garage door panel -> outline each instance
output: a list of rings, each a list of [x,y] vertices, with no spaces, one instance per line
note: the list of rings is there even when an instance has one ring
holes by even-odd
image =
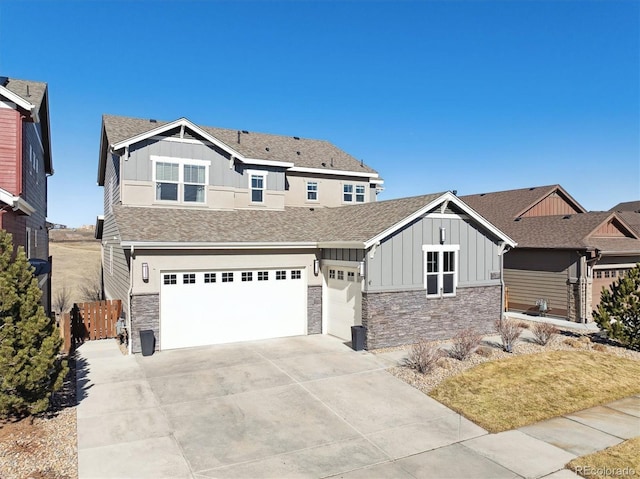
[[[286,270],[287,280],[275,280],[275,270],[269,270],[267,281],[258,281],[258,270],[251,270],[251,281],[242,281],[242,271],[233,271],[233,282],[223,282],[222,271],[216,271],[216,283],[204,283],[204,273],[196,273],[196,284],[180,284],[182,277],[180,272],[177,285],[163,285],[161,295],[161,348],[167,349],[289,336],[306,334],[306,278],[302,269],[299,279],[291,279],[291,270]]]

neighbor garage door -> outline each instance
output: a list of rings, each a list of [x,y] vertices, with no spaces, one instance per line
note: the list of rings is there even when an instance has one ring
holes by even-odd
[[[326,310],[325,314],[327,329],[327,333],[347,341],[351,341],[351,326],[361,324],[362,298],[360,281],[357,268],[328,266],[325,275],[327,279],[325,292],[326,296]]]
[[[227,270],[168,272],[161,273],[160,317],[160,349],[169,349],[298,335],[306,335],[306,269],[257,269],[253,270]]]

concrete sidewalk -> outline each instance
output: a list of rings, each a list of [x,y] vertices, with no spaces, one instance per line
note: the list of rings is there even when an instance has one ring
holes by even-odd
[[[386,372],[387,362],[368,352],[355,352],[335,338],[317,335],[156,353],[149,357],[122,355],[113,340],[87,342],[78,349],[78,453],[80,478],[219,478],[230,477],[458,478],[579,477],[563,469],[565,464],[577,456],[610,446],[640,433],[640,395],[512,431],[491,434]]]

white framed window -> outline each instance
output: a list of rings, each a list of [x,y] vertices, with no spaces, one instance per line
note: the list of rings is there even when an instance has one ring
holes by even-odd
[[[164,274],[163,277],[163,283],[166,285],[176,285],[177,283],[177,275],[175,274]]]
[[[167,201],[178,201],[179,195],[179,163],[174,163],[157,161],[154,166],[156,189],[156,200]]]
[[[340,280],[344,280],[344,271],[342,270],[338,270],[337,273],[337,279]]]
[[[329,279],[335,279],[336,275],[336,271],[333,269],[329,269]]]
[[[277,271],[276,272],[276,280],[285,280],[286,278],[286,271],[284,270],[279,270]]]
[[[266,188],[266,181],[267,171],[257,170],[247,170],[249,181],[250,199],[251,203],[264,203],[264,196]]]
[[[215,283],[216,281],[216,273],[204,273],[204,283]]]
[[[206,203],[206,190],[208,175],[209,161],[152,156],[153,168],[153,179],[156,189],[155,200],[160,201],[190,203]]]
[[[267,271],[259,271],[258,274],[258,281],[267,281],[269,278],[269,272]]]
[[[347,274],[347,280],[351,282],[355,282],[355,273],[352,271],[348,271]]]
[[[291,279],[301,279],[301,270],[292,270],[291,273]]]
[[[460,245],[423,245],[424,265],[424,283],[427,297],[442,297],[455,296],[457,287],[458,277],[458,260]]]
[[[310,181],[306,183],[307,195],[307,200],[310,201],[317,201],[318,199],[318,183],[314,181]]]
[[[353,202],[353,189],[354,185],[352,184],[344,184],[343,187],[343,202],[347,202],[348,203]]]
[[[241,275],[241,281],[244,282],[248,282],[253,280],[253,277],[252,272],[242,272]]]
[[[184,191],[183,196],[184,202],[204,203],[205,198],[206,178],[206,168],[204,165],[184,164],[183,167]]]
[[[355,188],[355,195],[356,201],[357,203],[361,203],[365,202],[365,186],[363,185],[356,185]]]
[[[183,284],[195,284],[196,282],[195,275],[194,273],[190,273],[188,274],[183,274]]]

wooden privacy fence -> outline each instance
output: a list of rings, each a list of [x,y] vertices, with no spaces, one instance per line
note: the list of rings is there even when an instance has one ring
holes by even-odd
[[[77,346],[85,341],[90,340],[104,339],[117,337],[116,328],[116,323],[122,312],[122,305],[121,300],[106,300],[97,302],[83,303],[75,303],[70,313],[65,313],[61,316],[59,325],[61,334],[64,340],[63,347],[63,352],[68,353],[74,350]]]

